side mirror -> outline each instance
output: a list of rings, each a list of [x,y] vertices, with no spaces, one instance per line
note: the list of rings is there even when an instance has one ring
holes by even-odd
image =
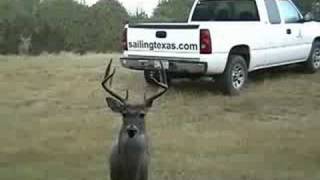
[[[311,12],[309,12],[304,15],[304,20],[305,22],[309,22],[314,20],[313,15]]]

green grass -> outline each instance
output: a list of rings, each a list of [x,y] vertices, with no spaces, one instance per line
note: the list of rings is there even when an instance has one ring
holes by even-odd
[[[150,180],[316,180],[320,179],[320,145],[319,141],[320,131],[320,74],[308,75],[290,70],[282,70],[274,72],[262,72],[252,75],[252,81],[245,93],[238,97],[227,97],[220,94],[212,84],[202,81],[175,81],[167,94],[157,101],[147,117],[148,130],[152,140],[151,151],[152,155]],[[109,179],[108,160],[112,140],[116,137],[121,120],[119,115],[112,113],[106,106],[104,99],[106,95],[100,85],[107,60],[112,57],[117,60],[119,55],[90,54],[83,57],[69,54],[45,55],[37,57],[0,56],[0,180],[80,180]],[[122,92],[129,86],[132,102],[138,102],[142,100],[144,89],[150,94],[155,90],[145,85],[141,72],[130,71],[121,67],[116,60],[115,65],[119,67],[113,84],[115,90]]]

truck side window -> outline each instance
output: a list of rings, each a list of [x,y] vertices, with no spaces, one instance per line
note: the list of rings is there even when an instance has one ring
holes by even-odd
[[[300,15],[299,14],[295,7],[292,4],[292,3],[287,0],[280,0],[279,2],[279,6],[281,13],[282,14],[285,21],[285,23],[296,23],[300,21],[301,19]]]
[[[275,0],[265,0],[265,2],[266,6],[269,19],[270,23],[273,24],[279,24],[281,23],[281,19],[280,15],[279,10],[278,8]]]

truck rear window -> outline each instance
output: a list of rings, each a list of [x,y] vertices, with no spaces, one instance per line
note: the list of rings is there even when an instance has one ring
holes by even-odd
[[[255,0],[200,0],[196,6],[192,19],[192,21],[260,21],[259,15],[256,4]]]

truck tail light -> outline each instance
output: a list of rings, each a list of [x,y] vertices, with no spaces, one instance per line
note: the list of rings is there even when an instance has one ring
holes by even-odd
[[[122,48],[125,52],[126,51],[128,50],[127,34],[127,28],[125,28],[123,32],[122,41],[121,40]]]
[[[200,32],[200,54],[211,54],[212,52],[212,45],[210,31],[207,29],[201,29]]]

